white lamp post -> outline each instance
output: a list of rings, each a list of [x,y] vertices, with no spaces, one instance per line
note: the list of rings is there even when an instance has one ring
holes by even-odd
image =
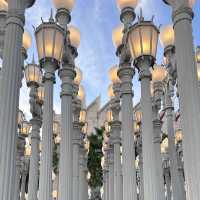
[[[59,177],[59,194],[58,199],[60,200],[73,199],[73,172],[72,159],[73,151],[72,147],[73,117],[72,103],[74,88],[73,83],[76,73],[74,69],[75,65],[74,61],[78,54],[77,51],[77,44],[80,38],[80,32],[71,28],[69,30],[67,26],[71,19],[70,13],[74,5],[75,1],[69,0],[65,1],[61,0],[55,0],[54,3],[57,9],[56,20],[64,27],[65,31],[69,31],[66,34],[67,38],[65,38],[64,49],[62,61],[62,67],[59,72],[59,76],[62,81],[61,89],[62,87],[61,96],[61,111],[62,109],[61,118],[61,133],[60,154]],[[78,38],[76,37],[78,34]]]
[[[172,7],[173,11],[173,17],[172,17],[174,25],[175,39],[176,54],[177,62],[177,69],[179,92],[180,105],[181,119],[181,127],[184,134],[183,146],[184,162],[185,173],[186,183],[186,199],[196,200],[200,198],[200,182],[198,181],[200,178],[200,169],[199,171],[200,162],[198,153],[196,153],[200,151],[200,145],[198,141],[200,141],[200,137],[199,133],[200,125],[199,126],[200,116],[199,91],[195,61],[195,60],[192,31],[192,24],[193,12],[191,8],[194,1],[186,1],[182,0],[178,1],[167,0],[163,1],[168,4]],[[190,122],[190,125],[187,124]]]
[[[174,95],[174,85],[176,81],[176,65],[175,56],[174,35],[174,31],[172,26],[170,25],[163,27],[161,30],[160,38],[161,42],[165,49],[165,53],[164,53],[167,59],[167,64],[168,76],[166,80],[165,95],[165,106],[167,125],[167,131],[169,143],[169,148],[170,171],[171,175],[172,193],[173,198],[178,199],[185,199],[185,193],[184,188],[182,183],[181,185],[181,181],[178,174],[178,166],[177,155],[175,145],[175,140],[174,119],[174,108],[172,98]]]
[[[111,135],[113,147],[113,149],[114,173],[114,199],[117,200],[121,200],[123,196],[122,184],[121,173],[122,175],[121,155],[120,149],[121,145],[121,122],[119,121],[120,105],[120,80],[117,74],[118,68],[118,66],[113,66],[109,71],[109,75],[112,82],[113,83],[112,88],[109,88],[109,96],[111,99],[110,107],[112,112],[112,116],[113,118],[111,122],[110,121],[111,129]]]
[[[53,85],[55,82],[55,73],[54,73],[59,66],[60,61],[62,56],[63,44],[64,38],[63,29],[54,22],[51,15],[49,22],[44,22],[36,29],[35,33],[38,52],[38,56],[40,60],[41,66],[45,69],[44,80],[44,95],[45,93],[44,101],[43,114],[44,112],[43,118],[42,141],[42,150],[40,172],[39,197],[40,200],[48,200],[52,198],[52,158],[53,136]]]
[[[30,157],[29,181],[28,186],[28,198],[31,200],[35,200],[37,196],[38,189],[39,173],[39,154],[40,134],[40,130],[42,123],[42,107],[44,95],[44,89],[40,84],[42,80],[42,74],[41,69],[33,60],[32,63],[27,65],[25,69],[25,74],[27,85],[30,89],[30,110],[32,114],[31,125],[32,123],[31,141],[31,145],[32,153]]]
[[[154,134],[153,138],[154,144],[154,150],[156,166],[157,180],[158,183],[159,197],[160,195],[159,199],[163,199],[164,200],[164,185],[163,172],[162,165],[161,150],[160,152],[161,146],[160,147],[161,139],[161,122],[160,118],[159,111],[161,108],[161,101],[163,94],[164,84],[163,86],[163,81],[165,78],[167,74],[167,72],[165,68],[161,66],[157,65],[154,65],[152,72],[153,89],[154,93],[153,98],[153,117],[152,115],[153,121],[153,130]]]
[[[13,195],[15,179],[16,168],[15,167],[16,143],[17,121],[18,104],[19,100],[19,90],[21,71],[21,55],[22,39],[24,27],[25,19],[24,13],[26,8],[31,7],[36,0],[28,0],[24,1],[20,0],[9,0],[8,9],[8,13],[10,13],[7,18],[7,25],[5,31],[3,61],[2,73],[1,100],[1,104],[2,108],[0,116],[0,131],[1,139],[0,144],[1,148],[0,155],[1,160],[3,160],[6,162],[1,162],[0,171],[0,199],[5,200],[12,199]]]
[[[153,140],[152,106],[152,102],[150,90],[150,82],[151,78],[150,67],[154,65],[155,58],[156,56],[158,37],[159,32],[157,28],[152,21],[144,21],[143,17],[141,16],[138,23],[132,26],[129,32],[128,37],[128,42],[132,57],[133,57],[135,66],[139,69],[139,73],[141,84],[141,98],[142,120],[142,131],[143,157],[144,189],[144,199],[154,200],[158,200],[160,196],[160,191],[158,190],[159,186],[158,186],[156,170],[155,165],[155,160]]]
[[[131,66],[131,57],[126,43],[127,35],[127,31],[130,26],[135,18],[135,14],[134,9],[139,1],[135,0],[118,0],[117,3],[121,11],[120,19],[124,26],[123,35],[119,29],[120,32],[118,41],[122,41],[118,45],[116,41],[113,42],[117,45],[117,54],[119,58],[120,62],[119,66],[118,75],[121,81],[121,115],[122,127],[121,125],[122,133],[122,143],[123,151],[122,155],[123,159],[122,171],[123,181],[123,200],[131,200],[129,199],[135,200],[137,199],[136,182],[136,172],[135,167],[133,164],[135,161],[135,151],[133,133],[133,113],[132,111],[133,107],[132,96],[133,98],[132,83],[132,79],[134,74],[134,70]]]

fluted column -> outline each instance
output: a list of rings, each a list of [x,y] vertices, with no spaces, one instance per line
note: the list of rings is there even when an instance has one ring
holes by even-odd
[[[181,122],[181,126],[183,133],[184,137],[183,144],[184,164],[186,183],[186,199],[196,200],[200,199],[200,180],[200,161],[198,152],[200,152],[200,143],[199,145],[200,137],[199,131],[200,129],[200,114],[199,93],[196,67],[194,50],[192,28],[192,23],[193,13],[191,8],[187,5],[189,1],[182,0],[176,1],[164,0],[168,3],[170,3],[173,9],[173,13],[172,17],[174,25],[175,39],[176,55],[177,63],[178,87],[180,103]]]
[[[80,146],[80,140],[81,134],[80,136],[81,131],[81,127],[79,122],[79,118],[81,107],[81,101],[80,103],[78,99],[76,100],[78,101],[74,102],[74,114],[73,131],[72,141],[73,155],[73,160],[72,158],[73,164],[73,200],[78,200],[79,198],[79,162],[80,156],[79,158]]]
[[[62,89],[61,94],[61,112],[62,110],[61,117],[61,133],[60,154],[59,179],[59,194],[58,199],[61,200],[72,200],[73,189],[72,184],[73,184],[72,173],[73,173],[72,166],[72,133],[73,129],[72,124],[72,114],[73,110],[72,107],[73,85],[73,80],[75,76],[74,65],[69,65],[71,64],[64,63],[63,68],[59,71],[59,75],[62,81],[62,86],[61,84]]]
[[[46,61],[44,64],[45,73],[44,78],[44,89],[45,97],[44,95],[43,117],[42,138],[42,149],[41,158],[39,186],[39,200],[48,200],[52,199],[52,170],[53,148],[53,87],[55,80],[55,75],[54,73],[56,65],[50,61]]]
[[[21,52],[23,29],[25,20],[24,16],[25,8],[31,6],[34,2],[34,0],[9,0],[8,5],[8,17],[6,23],[6,28],[4,48],[3,59],[2,76],[1,97],[0,128],[0,135],[1,139],[0,144],[0,159],[4,161],[0,163],[0,200],[11,200],[13,197],[13,193],[14,189],[15,179],[16,145],[17,119],[16,121],[17,116],[19,100],[19,76],[21,73]]]
[[[111,143],[108,151],[108,155],[109,159],[108,163],[109,173],[108,171],[109,175],[109,200],[114,200],[114,153],[113,144],[112,145]]]
[[[156,165],[155,165],[157,176],[157,187],[159,198],[160,200],[164,200],[164,184],[163,171],[162,166],[161,149],[161,121],[159,117],[158,108],[156,105],[153,105],[153,125],[154,137],[153,141],[154,143],[154,147],[155,161]]]
[[[144,186],[144,199],[155,200],[159,200],[159,195],[157,178],[155,156],[153,140],[153,130],[152,115],[153,117],[152,108],[152,101],[150,91],[150,86],[151,74],[149,69],[150,63],[149,57],[145,59],[140,59],[138,66],[140,67],[139,76],[140,74],[141,88],[141,98],[142,120],[142,134],[143,156],[143,175],[144,182],[143,180]]]
[[[111,135],[113,147],[113,151],[114,171],[114,199],[117,200],[122,200],[123,196],[122,184],[121,173],[122,173],[121,156],[120,145],[121,147],[121,122],[119,121],[120,103],[119,94],[120,96],[120,84],[114,83],[113,86],[113,90],[115,94],[115,96],[111,101],[111,108],[113,119],[114,120],[110,123],[111,125]]]
[[[25,193],[26,183],[26,179],[28,174],[29,162],[29,158],[30,157],[26,156],[25,155],[24,160],[22,172],[21,181],[21,196],[20,200],[25,200],[25,195],[26,191]]]
[[[40,128],[42,123],[40,119],[32,119],[31,122],[32,126],[31,139],[31,150],[30,165],[29,174],[28,193],[28,199],[31,200],[37,200],[38,187],[39,175],[39,153],[40,135]]]
[[[171,200],[171,179],[170,170],[169,161],[168,154],[166,153],[164,154],[163,165],[163,175],[165,180],[166,188],[167,196],[167,200]]]
[[[185,194],[184,187],[182,187],[181,181],[178,172],[178,165],[177,154],[175,144],[175,140],[174,121],[174,109],[171,97],[171,95],[169,87],[170,82],[167,86],[165,97],[165,109],[166,113],[167,129],[168,139],[169,145],[168,152],[169,150],[170,168],[171,177],[172,191],[172,195],[175,200],[178,199],[185,199]]]
[[[120,77],[121,81],[121,110],[122,132],[122,144],[123,150],[122,154],[123,160],[122,168],[123,180],[123,200],[136,200],[137,196],[136,187],[136,172],[134,163],[135,161],[135,149],[134,145],[133,128],[133,104],[132,99],[133,95],[132,88],[132,80],[134,73],[134,69],[130,67],[130,63],[125,63],[120,65],[120,68],[118,72],[118,76]]]
[[[22,159],[24,155],[25,145],[25,138],[23,136],[19,135],[18,134],[17,141],[17,147],[16,164],[16,171],[15,184],[15,188],[14,195],[13,195],[15,200],[19,200],[20,196],[20,183],[22,168],[22,163],[23,159]]]
[[[140,174],[139,172],[140,178],[139,193],[139,198],[140,200],[144,200],[144,191],[143,176],[143,162],[142,147],[142,136],[140,131],[137,141],[137,149],[139,156],[139,170]]]
[[[84,148],[81,144],[79,158],[79,192],[78,190],[79,194],[79,200],[87,200],[85,199],[84,198],[84,186],[85,180],[84,182],[85,177],[84,168]]]
[[[105,192],[104,197],[105,195],[105,200],[109,200],[109,167],[108,162],[109,162],[108,158],[109,160],[108,155],[108,149],[107,146],[104,150],[105,153],[104,154],[105,161],[104,162],[104,174],[105,178],[104,176],[105,180],[104,191]]]
[[[83,183],[84,189],[84,193],[83,197],[84,195],[84,200],[86,199],[87,200],[89,199],[88,194],[88,183],[87,178],[88,170],[87,165],[88,157],[85,153],[84,160],[84,185]]]

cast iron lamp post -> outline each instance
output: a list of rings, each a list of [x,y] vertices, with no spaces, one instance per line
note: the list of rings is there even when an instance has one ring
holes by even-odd
[[[121,81],[121,114],[122,118],[121,119],[122,123],[121,127],[122,131],[122,143],[123,151],[122,155],[123,159],[122,171],[123,179],[123,200],[137,200],[136,181],[136,170],[133,164],[135,161],[135,152],[133,132],[133,115],[132,111],[133,107],[132,96],[133,98],[132,83],[132,79],[134,74],[134,70],[131,66],[131,57],[126,43],[127,37],[127,31],[130,26],[135,19],[135,15],[134,8],[137,6],[138,0],[117,0],[117,4],[121,11],[120,19],[124,26],[119,32],[118,36],[114,36],[117,34],[114,31],[113,37],[117,50],[117,55],[119,58],[119,66],[118,75]]]
[[[64,48],[62,60],[62,67],[59,72],[59,76],[62,81],[61,89],[62,87],[61,96],[61,111],[62,109],[61,118],[61,133],[60,154],[59,177],[59,194],[58,199],[60,200],[73,199],[73,172],[72,159],[73,150],[72,148],[73,116],[72,103],[74,91],[72,90],[74,89],[73,82],[76,75],[75,68],[75,59],[78,55],[77,51],[80,41],[80,35],[79,31],[75,28],[71,27],[71,29],[67,27],[67,26],[71,20],[71,16],[70,13],[75,3],[73,0],[61,1],[63,0],[55,0],[54,3],[57,9],[56,18],[58,22],[64,28],[66,37],[64,40]]]
[[[152,102],[150,88],[151,73],[149,68],[153,67],[156,55],[159,31],[152,21],[145,21],[141,15],[139,21],[139,22],[132,26],[128,34],[128,42],[131,54],[134,61],[134,65],[138,68],[141,84],[141,98],[142,120],[142,131],[143,157],[144,169],[143,167],[144,179],[144,199],[155,200],[159,200],[161,191],[158,190],[159,186],[158,185],[156,170],[155,165],[155,160],[153,140],[153,130],[152,115],[153,117],[152,108]]]
[[[161,29],[160,40],[165,49],[164,54],[166,58],[166,62],[167,66],[166,67],[168,71],[168,75],[166,79],[165,80],[165,107],[167,126],[167,131],[169,143],[169,148],[168,148],[170,163],[171,182],[172,186],[172,195],[174,199],[185,199],[185,193],[184,188],[182,183],[181,185],[181,181],[179,178],[178,171],[178,167],[177,154],[175,146],[175,140],[174,119],[174,108],[172,99],[174,95],[174,88],[176,81],[177,75],[176,71],[177,71],[175,56],[175,52],[174,39],[175,41],[173,28],[171,25],[167,25]]]
[[[27,85],[30,89],[30,95],[29,93],[30,98],[29,103],[30,101],[30,109],[32,116],[31,122],[32,126],[31,139],[31,145],[32,153],[30,157],[29,181],[28,186],[28,198],[31,200],[37,200],[38,185],[39,177],[39,152],[40,134],[40,130],[42,123],[42,106],[43,102],[44,94],[43,88],[40,85],[42,81],[42,72],[40,67],[35,63],[34,58],[32,62],[32,63],[27,65],[25,69],[25,76],[27,84]]]
[[[197,152],[200,152],[200,145],[198,141],[200,141],[200,136],[199,131],[200,127],[199,123],[200,119],[199,89],[198,86],[197,74],[195,60],[193,41],[192,28],[192,20],[194,15],[192,10],[192,6],[195,1],[189,1],[181,0],[177,1],[167,0],[163,1],[168,4],[172,7],[173,11],[172,19],[174,24],[175,40],[176,53],[177,63],[177,72],[178,80],[181,118],[181,127],[184,134],[183,147],[184,160],[184,164],[186,184],[186,199],[197,200],[200,198],[200,182],[198,181],[200,178],[200,169],[199,171],[200,161],[199,156]],[[190,121],[190,125],[188,125],[188,121]]]
[[[41,67],[43,67],[45,71],[44,78],[44,91],[45,95],[44,99],[43,116],[42,142],[42,150],[40,172],[39,196],[39,200],[48,200],[52,198],[52,158],[53,136],[53,85],[55,82],[55,72],[59,67],[59,63],[62,57],[63,46],[64,36],[64,31],[60,26],[56,24],[51,16],[49,22],[44,22],[36,29],[35,33],[38,52],[38,56],[40,61]]]
[[[155,156],[156,170],[157,176],[158,190],[160,191],[159,195],[160,195],[159,199],[163,199],[164,200],[164,181],[163,176],[162,161],[160,147],[161,149],[160,143],[161,145],[161,122],[160,118],[159,111],[161,108],[161,101],[163,94],[164,84],[163,86],[163,81],[165,78],[167,74],[167,72],[165,68],[161,66],[157,65],[154,65],[152,72],[153,90],[153,114],[152,119],[153,117],[153,130],[154,134],[153,138],[154,146],[154,152]]]
[[[31,127],[30,123],[28,123],[25,119],[23,114],[22,111],[19,111],[18,114],[18,123],[19,131],[17,139],[17,147],[16,164],[16,171],[15,184],[14,199],[19,200],[20,194],[20,178],[22,170],[22,163],[24,155],[26,140],[25,142],[26,136],[27,138]]]
[[[122,182],[121,173],[122,175],[121,155],[120,149],[121,145],[121,122],[119,121],[120,105],[120,80],[117,74],[118,68],[118,66],[113,66],[109,71],[109,77],[113,84],[111,89],[113,90],[109,92],[111,100],[110,104],[110,108],[112,112],[112,120],[110,123],[111,129],[111,133],[113,149],[114,172],[114,199],[117,200],[121,200],[123,197]]]
[[[79,86],[81,82],[82,78],[82,74],[80,70],[76,67],[75,69],[76,73],[76,76],[74,80],[73,91],[74,89],[73,102],[73,125],[72,142],[72,146],[73,150],[72,151],[72,158],[73,164],[72,162],[73,168],[73,199],[76,200],[80,198],[79,195],[79,165],[80,153],[81,133],[81,127],[82,129],[79,119],[80,119],[81,103],[85,96],[83,87]]]
[[[7,18],[5,32],[3,56],[2,78],[1,95],[1,105],[2,107],[0,115],[0,130],[1,139],[0,144],[1,148],[0,155],[1,160],[3,160],[6,162],[1,162],[0,171],[1,180],[0,181],[0,199],[4,200],[8,200],[12,199],[15,185],[15,175],[16,171],[15,164],[16,160],[15,158],[16,154],[17,122],[17,116],[19,100],[20,81],[19,77],[20,77],[22,73],[21,64],[21,56],[22,38],[24,29],[25,17],[24,15],[26,8],[31,7],[36,0],[9,0]]]

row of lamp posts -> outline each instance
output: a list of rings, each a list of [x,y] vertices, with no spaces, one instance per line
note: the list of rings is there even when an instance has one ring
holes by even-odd
[[[135,70],[132,66],[132,60],[134,65],[138,70],[141,83],[142,134],[143,179],[144,199],[163,199],[160,184],[160,170],[155,167],[157,157],[155,153],[159,145],[154,145],[153,141],[158,144],[157,137],[155,130],[160,131],[160,123],[157,115],[160,98],[156,99],[152,108],[152,99],[150,89],[151,74],[149,68],[154,66],[156,54],[159,31],[152,21],[145,21],[142,14],[137,23],[132,25],[135,18],[134,10],[138,2],[134,0],[130,1],[118,0],[118,4],[121,10],[120,19],[124,26],[120,45],[117,45],[117,55],[120,61],[117,74],[120,79],[120,94],[117,83],[113,87],[115,98],[110,105],[113,112],[113,121],[111,125],[112,138],[110,138],[114,153],[114,180],[118,180],[114,183],[114,195],[117,200],[122,193],[124,199],[137,199],[135,166],[133,165],[135,158],[133,134],[133,116],[132,112],[133,104],[132,80]],[[42,138],[42,152],[40,172],[39,199],[50,200],[52,192],[52,170],[51,166],[52,162],[53,108],[53,85],[55,81],[55,72],[60,66],[59,75],[62,81],[61,102],[61,108],[62,112],[61,121],[60,167],[59,174],[59,200],[72,199],[75,194],[72,189],[73,175],[79,171],[73,172],[71,157],[77,154],[80,143],[78,132],[80,133],[81,125],[76,123],[79,116],[75,113],[73,123],[73,108],[80,111],[80,102],[76,100],[77,90],[73,82],[76,75],[74,62],[77,55],[77,34],[73,43],[73,37],[68,28],[71,17],[70,12],[73,7],[73,1],[54,1],[57,8],[56,18],[59,24],[55,23],[51,15],[49,22],[44,22],[37,28],[35,32],[40,65],[44,70],[44,94]],[[198,142],[200,137],[198,133],[200,116],[199,93],[195,57],[193,47],[192,28],[191,24],[193,16],[191,1],[182,0],[178,1],[163,0],[172,7],[173,13],[172,17],[174,25],[175,43],[164,45],[169,77],[167,81],[166,96],[167,129],[169,136],[169,158],[173,160],[171,170],[175,180],[176,173],[175,151],[172,147],[174,131],[172,129],[172,105],[171,100],[172,96],[170,89],[174,82],[174,69],[176,65],[178,88],[180,99],[181,125],[184,134],[183,151],[186,185],[186,199],[196,200],[200,198],[199,181],[200,174],[198,154],[200,146]],[[15,162],[17,135],[12,133],[17,133],[17,119],[22,72],[22,63],[26,58],[26,54],[22,48],[22,42],[25,19],[24,14],[26,9],[34,4],[35,0],[9,0],[5,32],[3,56],[1,96],[0,128],[1,140],[1,147],[0,156],[2,161],[0,168],[0,196],[2,200],[11,200],[14,186],[16,173]],[[39,86],[37,81],[27,79],[27,83],[31,90],[30,94],[32,132],[33,146],[38,149],[39,131],[41,124],[41,102],[37,100],[36,90]],[[118,197],[117,191],[120,187],[120,173],[119,151],[120,147],[119,126],[119,93],[121,100],[121,111],[122,147],[123,163],[122,167],[123,181],[123,190]],[[181,187],[177,188],[177,179],[172,182],[174,195],[180,195]],[[154,96],[160,93],[159,83],[154,83]],[[30,167],[37,163],[36,153],[35,157],[31,156]],[[27,71],[32,68],[36,69],[36,66],[28,66]],[[152,124],[152,116],[156,117]],[[38,177],[38,171],[34,176]]]

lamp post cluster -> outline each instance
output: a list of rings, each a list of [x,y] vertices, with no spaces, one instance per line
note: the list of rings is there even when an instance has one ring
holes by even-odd
[[[138,190],[136,182],[136,172],[133,164],[135,160],[135,148],[138,149],[139,159],[139,167],[142,162],[140,177],[142,181],[139,187],[139,199],[165,199],[164,184],[167,189],[167,199],[182,199],[199,199],[199,194],[198,190],[199,184],[197,180],[189,173],[189,165],[193,162],[193,173],[199,176],[197,171],[199,159],[195,158],[197,150],[200,146],[195,143],[199,138],[197,131],[199,116],[188,126],[186,121],[191,121],[192,117],[192,113],[196,113],[193,109],[195,106],[199,110],[199,93],[198,91],[196,63],[193,51],[192,32],[191,23],[193,15],[192,8],[194,1],[163,1],[173,7],[173,26],[169,25],[164,27],[160,30],[154,25],[153,21],[145,21],[141,13],[138,21],[134,25],[135,15],[134,10],[139,1],[133,1],[118,0],[117,3],[121,11],[120,19],[123,25],[122,25],[113,30],[113,42],[117,49],[117,55],[120,61],[115,80],[111,77],[113,84],[113,88],[109,87],[109,96],[113,99],[119,98],[112,90],[115,86],[115,81],[119,76],[120,90],[120,99],[119,103],[114,105],[111,99],[112,115],[116,109],[121,110],[121,123],[122,155],[123,159],[121,164],[123,181],[123,199],[136,199],[136,189]],[[133,120],[132,85],[132,78],[137,68],[141,87],[141,121]],[[178,85],[181,119],[181,128],[183,132],[183,145],[175,146],[175,140],[176,132],[174,126],[174,106],[173,102],[174,88]],[[162,131],[162,122],[160,116],[160,110],[163,110],[166,119],[168,140],[168,152],[166,156],[161,155]],[[164,65],[160,66],[156,64],[156,56],[159,34],[160,32],[160,41],[164,48]],[[199,70],[199,48],[197,48],[196,58],[198,72]],[[190,94],[192,97],[193,106],[187,106],[191,100],[187,94],[186,90],[190,90]],[[110,140],[115,129],[111,126],[110,135]],[[133,132],[135,133],[136,144],[134,148]],[[186,45],[182,40],[187,41],[188,48],[185,52]],[[184,159],[185,179],[183,173],[183,161]],[[119,183],[115,179],[113,185]],[[117,165],[117,161],[115,161],[113,166]],[[165,170],[163,179],[163,167]],[[189,83],[187,83],[188,77],[189,72]],[[192,131],[193,137],[189,136]],[[191,67],[186,69],[186,65]],[[117,120],[113,117],[112,121]],[[189,139],[190,144],[186,143]],[[180,33],[184,30],[184,34]],[[186,31],[186,26],[189,31]],[[188,155],[195,155],[190,157]]]
[[[141,11],[138,21],[134,23],[136,17],[135,10],[139,0],[116,0],[120,11],[120,20],[122,24],[113,31],[113,41],[116,48],[116,55],[119,59],[119,63],[110,69],[109,74],[112,83],[109,87],[110,102],[106,121],[103,147],[104,159],[102,163],[104,175],[104,200],[150,200],[179,199],[200,200],[200,162],[199,157],[200,147],[199,143],[200,139],[199,131],[200,111],[199,97],[200,51],[198,46],[195,57],[191,26],[193,15],[192,7],[195,0],[162,0],[172,7],[172,15],[173,25],[164,26],[160,31],[152,20],[145,20]],[[0,0],[0,56],[3,60],[3,65],[1,70],[0,99],[1,110],[0,115],[0,200],[7,200],[19,199],[24,200],[27,186],[27,176],[29,177],[28,186],[28,200],[48,200],[52,199],[65,200],[88,200],[87,172],[87,158],[88,144],[86,132],[87,125],[86,120],[85,93],[82,85],[82,71],[76,67],[75,61],[78,55],[78,49],[80,42],[80,33],[77,28],[69,24],[71,20],[71,12],[74,6],[74,0],[54,0],[56,11],[55,21],[52,12],[49,21],[40,24],[35,30],[35,34],[39,63],[38,65],[33,58],[31,63],[24,67],[24,62],[28,56],[27,51],[31,46],[32,40],[28,32],[24,31],[25,17],[25,11],[34,4],[36,0],[11,0],[7,2]],[[19,103],[19,95],[24,74],[30,91],[30,111],[32,115],[30,122],[26,121],[22,112],[18,111]],[[61,111],[60,130],[58,131],[59,124],[54,118],[53,106],[54,86],[56,79],[56,71],[61,81]],[[134,94],[132,80],[137,71],[141,85],[141,98],[139,110],[133,111],[133,98]],[[181,126],[177,131],[174,126],[175,110],[173,100],[175,88],[179,95]],[[54,186],[52,179],[53,148],[54,142],[59,145],[58,151],[59,163]],[[157,46],[159,38],[164,48],[164,65],[156,65]],[[162,120],[165,116],[167,135],[163,139]],[[27,138],[29,133],[31,138],[29,142]],[[40,139],[41,141],[41,156],[40,153]]]
[[[71,19],[70,14],[75,2],[73,1],[53,1],[57,9],[56,18],[56,22],[53,18],[52,12],[48,22],[44,22],[35,29],[35,35],[39,62],[39,66],[34,60],[24,68],[24,62],[27,57],[27,51],[31,44],[31,38],[28,32],[24,31],[25,14],[25,9],[32,6],[35,1],[12,0],[8,2],[1,1],[1,13],[6,22],[1,27],[2,31],[1,38],[1,49],[3,61],[3,65],[1,73],[2,78],[1,85],[1,104],[5,109],[1,111],[1,116],[9,121],[2,123],[1,160],[6,161],[1,163],[1,171],[2,175],[1,184],[1,199],[13,199],[13,191],[16,187],[14,197],[18,200],[19,194],[20,166],[23,148],[25,148],[25,138],[21,143],[21,135],[17,141],[17,134],[13,134],[17,127],[16,119],[19,100],[19,92],[24,71],[27,85],[30,89],[30,111],[32,115],[30,122],[31,126],[30,145],[24,160],[27,162],[27,156],[29,156],[28,164],[24,165],[24,173],[29,174],[28,191],[28,199],[32,200],[41,199],[52,199],[57,194],[55,199],[82,199],[81,193],[85,192],[84,198],[87,199],[87,184],[86,180],[87,164],[87,151],[85,148],[84,141],[85,133],[81,131],[85,124],[86,115],[85,110],[85,97],[84,90],[80,83],[82,79],[82,72],[77,68],[75,68],[75,58],[78,56],[77,49],[80,43],[80,34],[77,28],[68,25]],[[52,180],[53,138],[53,134],[56,130],[56,125],[53,114],[53,86],[56,80],[55,73],[57,71],[62,82],[61,101],[61,129],[60,134],[55,137],[55,142],[60,143],[59,160],[58,191],[53,191]],[[26,176],[22,176],[22,184],[21,199],[25,199],[25,192]],[[8,125],[10,127],[4,132],[3,129]],[[14,157],[17,148],[17,160]],[[25,122],[22,127],[25,129]],[[5,87],[6,83],[10,85]],[[42,126],[42,132],[39,131]],[[42,151],[40,156],[40,147]],[[42,142],[40,143],[40,137]]]

